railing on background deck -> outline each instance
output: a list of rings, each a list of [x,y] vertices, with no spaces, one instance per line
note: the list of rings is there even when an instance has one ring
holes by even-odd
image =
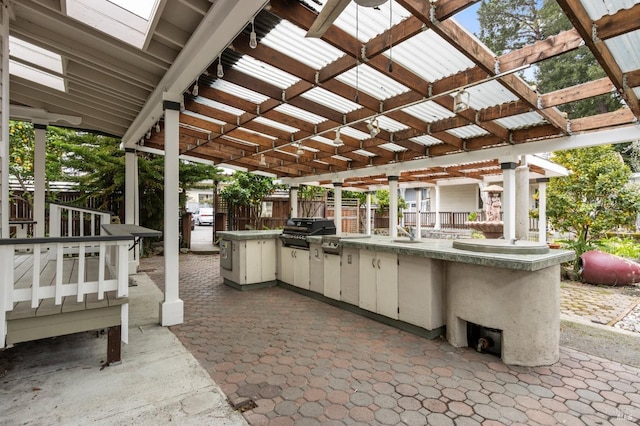
[[[96,294],[98,300],[103,300],[106,292],[116,291],[118,297],[128,297],[128,249],[134,236],[94,236],[88,237],[5,239],[0,239],[0,290],[4,304],[0,306],[0,337],[4,348],[6,332],[6,313],[13,310],[15,305],[20,302],[29,302],[32,309],[38,308],[44,299],[52,299],[56,306],[61,305],[65,297],[74,297],[78,303],[84,302],[87,295]],[[76,271],[73,275],[64,267],[64,261],[76,260],[77,264]],[[97,279],[85,280],[86,272],[97,263]],[[78,255],[70,258],[64,254],[71,250]],[[55,283],[51,281],[51,271],[55,271]],[[88,265],[90,259],[95,262]],[[121,332],[126,333],[126,326]],[[31,281],[26,283],[24,277]],[[127,335],[123,334],[124,342]],[[73,277],[78,277],[74,282]]]
[[[84,208],[68,204],[50,203],[50,210],[49,219],[50,223],[49,230],[49,235],[54,238],[61,237],[88,236],[95,236],[100,235],[101,225],[112,223],[111,222],[112,213],[107,211]]]

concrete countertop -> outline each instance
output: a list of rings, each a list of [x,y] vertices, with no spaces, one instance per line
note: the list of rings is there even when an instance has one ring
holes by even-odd
[[[282,234],[282,230],[246,230],[244,231],[218,231],[217,234],[221,239],[236,241],[245,240],[253,240],[272,239],[276,239]]]
[[[342,247],[347,248],[355,248],[365,250],[389,252],[404,255],[430,258],[447,261],[480,265],[508,269],[528,271],[535,271],[572,260],[576,257],[573,251],[561,250],[552,250],[544,254],[511,254],[478,252],[453,248],[453,240],[427,239],[412,241],[405,237],[372,236],[371,238],[353,239],[345,239],[341,241]]]

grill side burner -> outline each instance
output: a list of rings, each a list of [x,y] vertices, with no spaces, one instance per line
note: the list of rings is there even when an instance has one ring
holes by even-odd
[[[306,239],[308,236],[319,235],[336,235],[336,228],[333,220],[322,218],[293,218],[288,220],[280,237],[281,240],[285,246],[293,246],[301,248],[309,248],[309,244]]]

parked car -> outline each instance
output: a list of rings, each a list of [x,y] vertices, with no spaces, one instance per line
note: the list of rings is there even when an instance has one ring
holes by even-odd
[[[213,208],[200,208],[196,210],[193,216],[197,225],[213,225],[214,219]]]

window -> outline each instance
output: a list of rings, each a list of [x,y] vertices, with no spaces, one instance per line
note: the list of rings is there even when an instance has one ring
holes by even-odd
[[[63,77],[63,68],[61,56],[48,50],[44,49],[10,35],[9,42],[10,56],[9,68],[11,74],[45,86],[64,92],[66,89]]]

